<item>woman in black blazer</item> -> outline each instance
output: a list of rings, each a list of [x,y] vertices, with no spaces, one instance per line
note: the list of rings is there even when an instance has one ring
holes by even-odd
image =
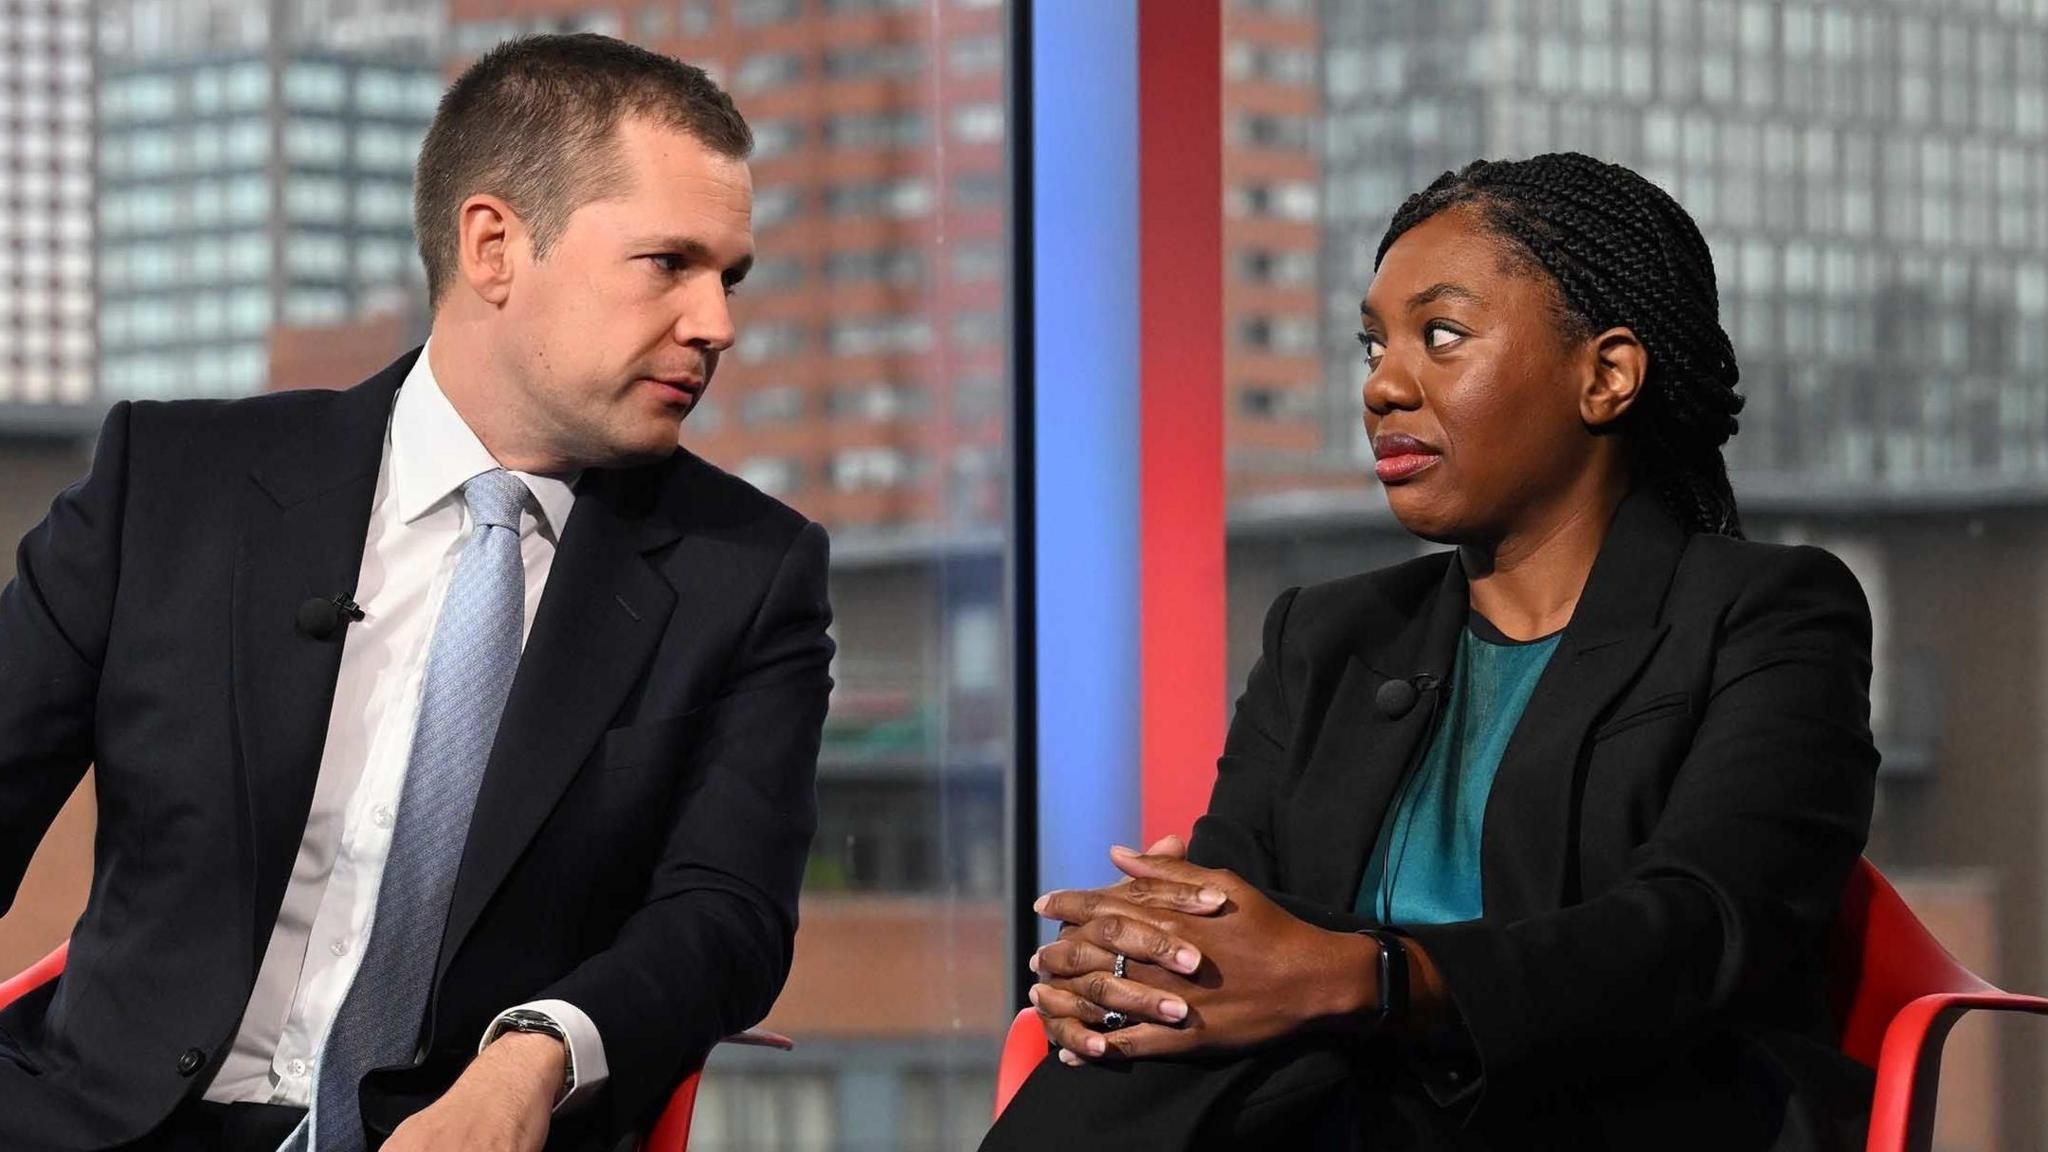
[[[1111,889],[1048,894],[1039,910],[1069,926],[1032,961],[1041,981],[1031,992],[1062,1058],[1042,1064],[991,1133],[984,1149],[1248,1147],[1860,1149],[1871,1094],[1870,1073],[1839,1053],[1824,993],[1823,942],[1867,832],[1878,756],[1869,733],[1870,616],[1856,579],[1824,550],[1744,542],[1721,453],[1741,405],[1707,245],[1682,207],[1634,172],[1569,153],[1448,172],[1401,208],[1381,245],[1363,315],[1365,420],[1390,505],[1406,528],[1454,550],[1280,596],[1234,719],[1211,800],[1182,859],[1176,842],[1112,854],[1131,879]]]

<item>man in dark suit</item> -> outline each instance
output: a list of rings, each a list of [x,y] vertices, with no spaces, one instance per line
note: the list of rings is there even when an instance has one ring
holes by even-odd
[[[518,40],[485,56],[451,87],[420,155],[416,221],[435,311],[429,344],[356,388],[223,402],[117,404],[104,425],[93,469],[21,544],[18,578],[0,596],[0,900],[11,900],[34,846],[88,764],[95,764],[99,823],[93,884],[63,978],[0,1013],[0,1148],[593,1149],[611,1146],[647,1122],[676,1081],[719,1039],[766,1014],[790,967],[799,881],[815,823],[814,768],[830,682],[825,535],[817,525],[677,447],[678,428],[736,336],[726,298],[752,262],[747,125],[702,71],[599,36]]]

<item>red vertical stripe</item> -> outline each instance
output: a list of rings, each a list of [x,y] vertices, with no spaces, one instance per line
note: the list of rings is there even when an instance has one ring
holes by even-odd
[[[1171,831],[1186,835],[1206,804],[1225,730],[1224,345],[1222,222],[1221,0],[1139,0],[1140,429],[1141,717],[1142,828],[1146,843]]]

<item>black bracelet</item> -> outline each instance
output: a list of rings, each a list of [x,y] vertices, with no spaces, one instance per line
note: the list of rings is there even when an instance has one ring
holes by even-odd
[[[1362,929],[1359,933],[1373,938],[1380,946],[1378,965],[1377,1012],[1376,1026],[1382,1029],[1407,1018],[1410,1005],[1410,979],[1407,950],[1399,934],[1383,929]]]

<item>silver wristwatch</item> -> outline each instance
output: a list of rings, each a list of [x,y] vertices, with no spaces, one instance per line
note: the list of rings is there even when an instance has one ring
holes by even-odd
[[[570,1058],[572,1051],[566,1031],[557,1020],[543,1013],[527,1009],[515,1009],[502,1014],[489,1028],[481,1046],[486,1047],[508,1032],[523,1032],[544,1034],[552,1037],[562,1044],[565,1058],[563,1084],[555,1099],[556,1105],[566,1098],[576,1085],[574,1060]]]

